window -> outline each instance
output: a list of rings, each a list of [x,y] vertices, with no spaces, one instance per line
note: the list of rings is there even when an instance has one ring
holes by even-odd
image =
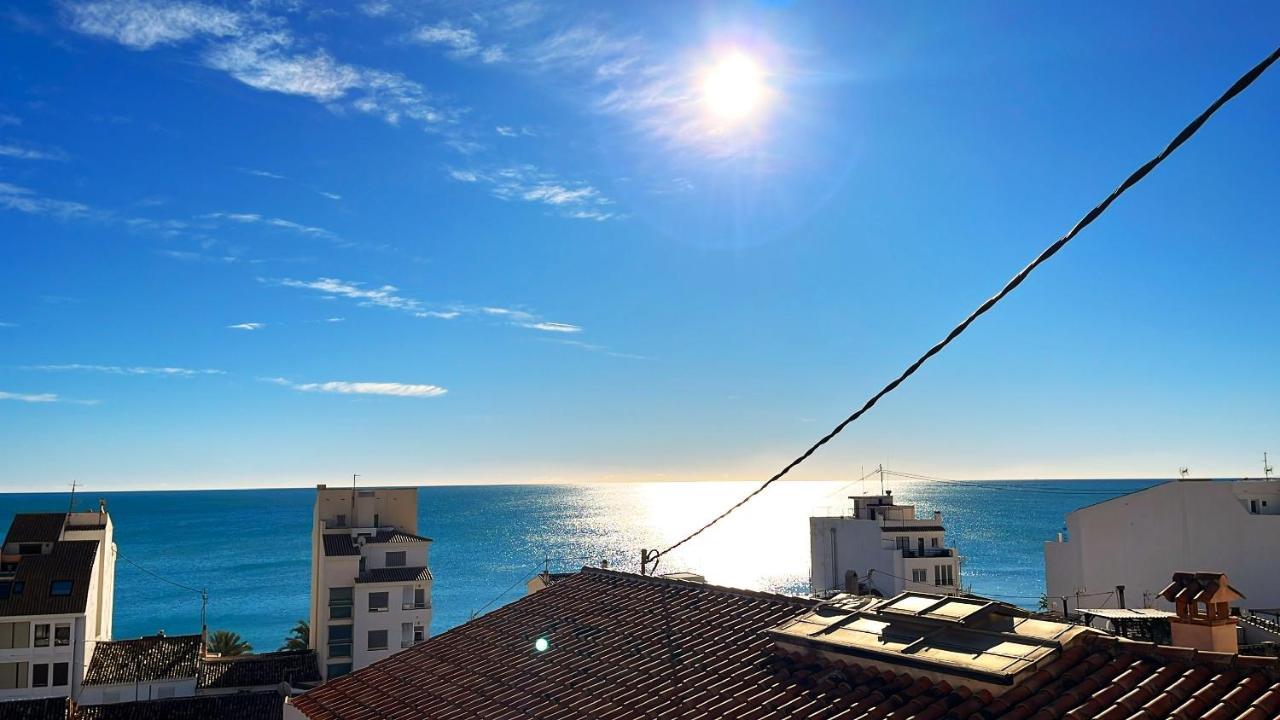
[[[912,582],[923,583],[927,582],[927,570],[923,569],[912,569]]]
[[[414,626],[414,642],[422,642],[425,638],[425,628],[422,626]]]
[[[376,529],[376,527],[380,527],[380,516],[378,513],[374,513],[374,520],[373,525]]]
[[[337,514],[335,520],[335,527],[347,527],[346,515],[344,514]]]
[[[55,626],[54,631],[54,646],[66,646],[70,645],[71,635],[71,628],[69,624],[60,624]]]
[[[53,686],[58,687],[64,687],[68,685],[69,679],[69,663],[65,662],[53,663]],[[172,694],[172,688],[170,690]]]
[[[49,684],[49,664],[36,664],[31,666],[32,674],[32,678],[31,687],[47,687]]]
[[[372,630],[368,631],[368,641],[367,650],[382,650],[387,648],[388,634],[388,630]]]
[[[954,570],[952,565],[934,565],[934,578],[936,586],[954,586]]]
[[[402,567],[406,565],[406,551],[400,551],[390,552],[390,551],[386,553],[386,567]]]
[[[351,672],[352,667],[352,663],[332,663],[327,665],[327,678],[330,679],[336,678]]]
[[[940,547],[939,546],[939,539],[935,537],[936,538],[931,538],[931,547],[936,548]]]
[[[910,541],[909,537],[900,536],[896,538],[896,545],[897,549],[904,550],[908,550]]]
[[[0,600],[4,599],[8,599],[10,596],[12,584],[11,582],[6,581],[4,582],[0,582]]]
[[[421,609],[426,607],[425,594],[425,589],[421,588],[416,588],[414,592],[414,603],[415,607]]]
[[[28,663],[24,662],[8,662],[6,663],[0,663],[0,690],[5,689],[19,689],[27,687],[28,673]]]
[[[34,647],[48,647],[50,643],[50,624],[36,624],[34,634]]]
[[[331,588],[329,592],[329,606],[331,619],[344,619],[352,617],[353,594],[353,588],[349,587]]]
[[[39,543],[21,543],[19,546],[19,555],[33,555],[42,553],[42,545]]]
[[[387,612],[389,607],[389,592],[371,592],[369,596],[368,608],[369,612]]]
[[[413,623],[401,623],[401,647],[410,647],[413,643]]]
[[[353,636],[353,630],[351,625],[340,625],[338,626],[331,626],[329,629],[328,648],[330,657],[351,657],[351,643]]]
[[[50,590],[50,596],[71,596],[73,584],[71,580],[55,580],[51,583]]]

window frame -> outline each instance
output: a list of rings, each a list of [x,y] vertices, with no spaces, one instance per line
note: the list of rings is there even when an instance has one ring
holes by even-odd
[[[389,612],[389,592],[385,591],[377,591],[368,593],[367,604],[367,610],[371,613],[378,613]],[[381,605],[375,605],[375,598],[381,599]]]
[[[70,662],[56,662],[52,664],[51,677],[51,687],[65,687],[69,685],[70,681]],[[61,681],[59,681],[59,675],[61,675]]]
[[[72,633],[70,624],[62,623],[56,623],[53,629],[53,647],[66,647],[71,645]],[[65,630],[65,639],[60,639],[60,634]]]
[[[49,687],[50,679],[50,665],[45,663],[35,663],[31,665],[31,681],[29,686],[32,688],[41,687]],[[43,673],[43,682],[38,678]]]
[[[399,550],[401,551],[387,551],[384,558],[385,566],[389,568],[396,567],[407,567],[407,551]],[[397,560],[393,562],[393,557]]]
[[[33,625],[33,641],[31,647],[51,647],[52,633],[51,624],[47,623],[38,623]],[[43,642],[41,642],[41,631],[43,628]]]
[[[385,629],[372,629],[367,631],[366,642],[366,649],[370,651],[388,650],[389,632]],[[381,645],[375,645],[375,636],[380,633],[381,635]]]

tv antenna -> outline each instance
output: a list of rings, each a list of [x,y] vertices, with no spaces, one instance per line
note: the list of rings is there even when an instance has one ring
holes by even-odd
[[[68,512],[69,514],[74,512],[75,492],[77,487],[77,483],[74,477],[70,487],[71,487],[69,507]]]
[[[1265,479],[1270,480],[1271,478],[1271,474],[1273,471],[1273,467],[1269,464],[1268,457],[1268,453],[1264,451],[1264,475]]]
[[[1179,474],[1182,479],[1186,479],[1189,475],[1189,470],[1186,466],[1182,466],[1179,470]]]

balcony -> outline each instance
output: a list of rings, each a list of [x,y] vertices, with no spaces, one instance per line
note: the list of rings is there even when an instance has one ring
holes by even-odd
[[[402,604],[402,610],[406,611],[431,609],[431,604],[424,601],[425,602],[411,602]]]
[[[904,558],[932,558],[955,557],[955,548],[926,548],[922,551],[918,549],[900,549]]]

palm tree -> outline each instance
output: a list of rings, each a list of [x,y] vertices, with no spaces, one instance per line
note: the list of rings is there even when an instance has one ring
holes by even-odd
[[[279,649],[281,651],[302,651],[308,649],[309,643],[309,622],[301,618],[293,628],[283,644]]]
[[[207,648],[208,652],[224,656],[237,656],[252,652],[252,646],[237,633],[226,630],[217,630],[209,634]]]

